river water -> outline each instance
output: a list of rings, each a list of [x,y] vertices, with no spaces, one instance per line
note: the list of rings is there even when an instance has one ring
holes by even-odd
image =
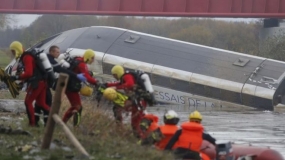
[[[229,141],[234,142],[237,144],[250,144],[254,146],[265,147],[269,147],[279,152],[285,157],[285,114],[279,114],[267,111],[233,111],[229,112],[223,111],[199,111],[203,116],[203,124],[207,132],[209,133],[219,141]],[[188,120],[188,118],[190,111],[188,112],[179,111],[178,113],[180,117],[180,123]],[[149,113],[153,113],[159,116],[161,122],[164,111],[158,111],[149,107],[148,110]]]

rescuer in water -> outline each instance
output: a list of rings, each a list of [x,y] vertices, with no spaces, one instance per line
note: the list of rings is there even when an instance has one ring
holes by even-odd
[[[66,91],[66,95],[71,105],[71,106],[65,113],[63,117],[63,121],[66,123],[74,114],[74,126],[77,126],[80,122],[81,117],[82,107],[81,101],[79,93],[87,95],[91,93],[92,89],[88,86],[82,87],[81,82],[78,78],[73,77],[75,78],[70,77],[67,86]],[[70,62],[70,66],[69,69],[75,73],[78,74],[83,73],[87,80],[87,82],[93,85],[97,85],[97,80],[90,76],[87,65],[85,64],[92,64],[94,61],[95,57],[95,53],[93,50],[89,49],[84,52],[84,53],[83,57],[76,57],[72,58],[72,62]]]
[[[159,126],[158,123],[159,119],[156,115],[152,114],[150,114],[147,113],[142,117],[141,121],[139,125],[140,125],[141,133],[140,137],[142,141],[138,143],[140,143],[143,144],[146,138],[150,136],[152,132],[156,130]]]
[[[48,59],[51,64],[53,67],[54,72],[59,74],[60,73],[64,73],[69,75],[69,78],[76,78],[81,81],[84,82],[86,81],[84,74],[76,74],[73,72],[60,65],[55,59],[56,58],[58,58],[60,54],[60,50],[58,46],[57,46],[54,45],[49,48],[49,54],[47,54]],[[55,87],[55,82],[53,83],[49,83],[51,84],[53,84],[46,88],[46,104],[50,106],[51,106],[52,102],[52,95],[50,89],[50,88]],[[36,125],[39,126],[38,121],[39,123],[41,113],[42,111],[41,107],[37,104],[35,104],[35,117]],[[49,116],[48,113],[43,110],[44,116],[44,124],[46,127],[48,116]],[[57,79],[57,76],[56,77]]]
[[[120,65],[116,65],[112,68],[111,72],[114,78],[118,80],[117,82],[109,83],[104,84],[108,87],[116,87],[116,89],[122,89],[126,92],[125,93],[129,98],[135,105],[131,108],[132,115],[131,119],[131,123],[134,133],[138,138],[141,133],[140,132],[139,124],[141,120],[144,115],[143,111],[146,109],[147,104],[151,105],[155,103],[155,101],[152,95],[153,91],[153,90],[149,77],[146,73],[140,72],[131,72],[125,71],[125,69]],[[116,120],[120,122],[122,122],[122,116],[119,105],[118,107],[116,104],[113,108],[114,115]]]
[[[164,125],[159,126],[159,127],[150,133],[146,138],[141,140],[141,144],[144,145],[150,145],[155,144],[156,148],[160,150],[164,150],[165,147],[168,142],[178,129],[178,127],[177,125],[179,121],[178,114],[173,110],[168,110],[164,115],[163,117]],[[175,148],[175,147],[176,146],[172,147]]]
[[[206,140],[215,145],[215,139],[208,134],[204,133],[204,129],[202,125],[201,126],[202,116],[198,111],[195,111],[190,114],[189,118],[190,122],[185,122],[181,125],[181,129],[178,130],[170,140],[167,145],[166,144],[165,150],[169,150],[174,149],[174,154],[176,158],[181,159],[187,159],[200,160],[201,158],[200,154],[200,150],[203,140]],[[177,148],[174,148],[173,147],[175,143],[175,147]]]

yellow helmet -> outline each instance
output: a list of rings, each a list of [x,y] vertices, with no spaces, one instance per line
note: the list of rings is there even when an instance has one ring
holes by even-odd
[[[85,62],[89,64],[93,63],[92,62],[91,59],[95,57],[95,52],[93,50],[89,49],[87,49],[84,53],[83,57],[84,61]]]
[[[93,88],[90,87],[86,85],[84,86],[80,89],[80,94],[84,96],[91,96],[93,92]]]
[[[191,119],[196,120],[202,121],[202,114],[201,116],[200,112],[198,112],[197,110],[193,112],[189,115],[189,120],[193,120]]]
[[[18,58],[23,54],[24,50],[23,52],[23,47],[21,43],[17,41],[13,41],[10,45],[10,50],[14,50],[15,52],[15,58]]]
[[[124,68],[120,65],[116,65],[112,68],[111,72],[112,74],[116,74],[119,79],[121,78],[124,73]]]
[[[103,96],[107,99],[111,101],[115,100],[117,97],[117,93],[115,89],[111,88],[107,88],[103,93]]]

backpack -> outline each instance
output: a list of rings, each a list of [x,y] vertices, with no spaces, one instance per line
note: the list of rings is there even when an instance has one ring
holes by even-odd
[[[124,75],[122,77],[126,74],[131,74],[135,79],[136,87],[134,89],[135,92],[138,96],[138,98],[142,98],[151,106],[155,105],[156,103],[155,97],[154,96],[153,91],[148,91],[148,89],[145,85],[145,79],[142,78],[142,75],[147,74],[148,78],[150,76],[146,73],[140,70],[135,70],[137,71],[126,71]],[[121,77],[121,82],[123,82],[122,79]],[[148,83],[151,85],[151,82]],[[149,81],[151,80],[149,79],[148,79]],[[151,87],[152,89],[152,86]]]
[[[66,90],[67,89],[68,91],[75,92],[79,92],[82,86],[81,82],[80,80],[76,78],[70,77],[68,82]],[[72,71],[80,64],[78,63],[80,63],[82,62],[76,59],[77,58],[79,57],[69,57],[65,59],[70,65],[70,67],[68,69]]]
[[[127,74],[131,74],[134,78],[135,80],[136,86],[135,90],[142,90],[146,92],[147,92],[146,88],[144,84],[144,80],[141,78],[142,74],[146,74],[144,72],[140,70],[135,70],[137,71],[126,71],[124,75],[122,77]],[[122,83],[122,80],[121,81]]]
[[[28,83],[30,83],[34,89],[35,88],[36,88],[38,84],[38,81],[42,80],[46,80],[48,81],[48,85],[51,86],[54,82],[55,78],[54,73],[52,69],[51,65],[47,57],[46,58],[46,53],[43,53],[43,50],[39,50],[35,48],[31,48],[31,49],[25,51],[22,55],[19,60],[19,64],[17,69],[19,73],[23,71],[24,69],[23,63],[23,59],[25,55],[30,55],[34,58],[36,66],[34,69],[34,72],[32,77],[28,79]],[[47,59],[41,59],[41,56],[45,58]],[[44,66],[45,65],[47,66]]]

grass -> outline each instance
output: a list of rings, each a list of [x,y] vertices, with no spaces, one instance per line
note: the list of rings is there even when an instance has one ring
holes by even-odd
[[[137,145],[137,140],[132,134],[129,123],[119,126],[115,123],[112,115],[107,107],[97,108],[94,101],[85,100],[83,103],[84,108],[83,110],[81,123],[79,127],[73,128],[71,124],[72,118],[68,124],[69,127],[89,154],[96,160],[112,160],[116,159],[125,160],[161,160],[159,159],[168,160],[172,160],[174,159],[171,154],[156,150],[155,148]],[[67,157],[77,157],[77,159],[81,159],[80,154],[72,145],[62,130],[59,126],[56,127],[54,132],[53,139],[57,139],[64,143],[72,149],[72,152],[68,152],[60,149],[41,151],[36,153],[23,152],[15,151],[15,147],[33,143],[40,142],[43,137],[44,132],[44,128],[33,128],[27,127],[27,119],[25,114],[19,116],[25,119],[21,122],[21,127],[34,135],[33,137],[23,136],[15,136],[7,134],[0,134],[0,150],[1,160],[19,160],[24,158],[22,157],[30,158],[27,156],[33,157],[37,156],[46,157],[43,159],[70,159]],[[66,98],[63,98],[63,100],[60,111],[60,116],[62,116],[64,112],[69,106]],[[11,125],[14,129],[18,126],[14,123],[0,122],[0,124]],[[40,147],[40,143],[36,143],[39,144],[33,147],[35,149]],[[18,119],[19,115],[11,115]]]
[[[6,50],[0,50],[0,58],[1,56],[0,61],[0,66],[1,68],[5,68],[9,63],[12,59],[13,58],[9,57]]]
[[[0,93],[0,99],[14,99],[9,91],[10,90],[1,90]],[[20,94],[15,98],[18,100],[24,100],[26,93],[27,92],[20,91]]]

